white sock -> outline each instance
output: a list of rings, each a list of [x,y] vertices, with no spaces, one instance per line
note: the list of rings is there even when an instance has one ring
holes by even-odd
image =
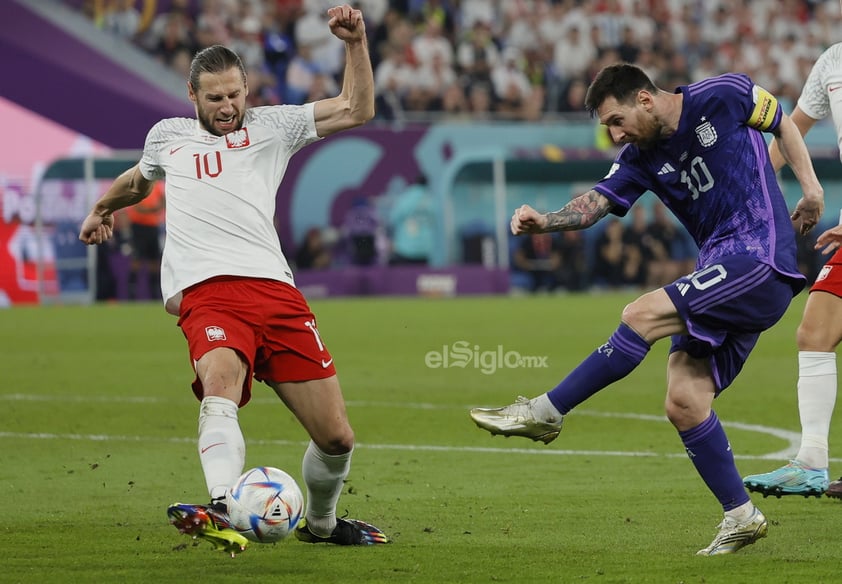
[[[227,491],[236,481],[243,472],[245,457],[245,443],[238,421],[238,404],[223,397],[208,396],[201,401],[198,429],[198,451],[206,482],[207,488],[212,500],[226,495]]]
[[[547,394],[545,393],[536,397],[531,400],[533,409],[542,420],[550,422],[562,419],[562,415],[551,402]]]
[[[740,506],[725,512],[725,516],[733,519],[740,523],[744,523],[748,521],[754,513],[755,507],[752,501],[749,501]]]
[[[302,475],[307,489],[307,509],[305,515],[308,527],[314,534],[325,537],[330,535],[336,525],[336,506],[344,484],[344,480],[349,473],[352,451],[339,455],[329,455],[320,450],[314,442],[310,441],[302,462]]]
[[[835,404],[837,387],[836,354],[832,352],[799,351],[799,378],[797,388],[800,420],[802,432],[800,448],[796,458],[799,462],[814,468],[827,468],[829,463],[828,458],[828,438],[832,413]]]

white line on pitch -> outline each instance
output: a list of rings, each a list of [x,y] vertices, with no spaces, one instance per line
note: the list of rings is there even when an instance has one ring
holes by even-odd
[[[500,448],[397,445],[373,445],[357,444],[357,447],[377,449],[444,451],[487,452],[506,452],[557,455],[610,456],[686,456],[682,453],[661,454],[650,452],[550,450],[517,449]],[[176,401],[164,398],[129,396],[80,396],[25,394],[0,394],[0,401],[53,401],[79,403],[168,403]],[[800,433],[767,426],[734,422],[722,422],[725,427],[767,434],[787,442],[788,446],[780,451],[759,455],[735,455],[735,458],[783,460],[792,458],[797,451],[800,443]],[[374,407],[425,410],[447,410],[460,409],[466,411],[473,406],[464,406],[409,402],[362,401],[350,400],[346,402],[349,408],[358,407]],[[575,415],[632,419],[667,423],[666,417],[647,414],[603,412],[577,408]],[[251,403],[279,403],[275,398],[254,398]],[[101,439],[142,440],[142,437],[114,437]],[[92,436],[85,439],[92,440],[98,439]],[[35,434],[27,434],[32,437],[42,436]],[[838,462],[842,459],[831,459],[831,461]],[[282,441],[274,444],[286,444]],[[0,437],[7,436],[3,432]],[[178,441],[183,439],[172,439]]]
[[[648,451],[608,451],[537,449],[434,445],[386,444],[357,443],[356,448],[361,449],[429,452],[441,452],[507,454],[522,454],[542,456],[596,456],[686,458],[686,453],[660,453]],[[193,443],[195,438],[178,437],[160,438],[145,436],[136,436],[93,434],[23,433],[19,432],[0,432],[0,438],[86,441],[97,442],[119,441],[124,442],[138,442]],[[284,440],[247,440],[247,444],[306,447],[308,442]],[[751,460],[778,460],[782,458],[773,453],[763,455],[735,455],[736,459]],[[842,462],[842,459],[831,458],[831,462]]]

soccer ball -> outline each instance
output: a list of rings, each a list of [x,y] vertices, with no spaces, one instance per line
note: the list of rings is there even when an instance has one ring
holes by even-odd
[[[227,497],[227,508],[232,527],[252,542],[270,543],[282,540],[294,530],[303,514],[303,495],[295,480],[289,474],[279,469],[265,466],[250,469],[243,473],[229,491]]]

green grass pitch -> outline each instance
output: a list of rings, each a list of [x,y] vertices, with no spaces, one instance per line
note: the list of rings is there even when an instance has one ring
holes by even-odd
[[[291,539],[272,545],[253,545],[236,559],[179,534],[166,522],[165,507],[174,501],[204,502],[207,497],[195,447],[198,407],[188,385],[192,378],[185,342],[174,320],[155,304],[12,308],[0,312],[0,490],[3,507],[0,583],[163,583],[168,582],[409,583],[797,583],[838,582],[842,502],[826,499],[753,497],[770,520],[769,537],[732,556],[704,559],[693,554],[712,539],[722,511],[695,473],[663,411],[667,341],[657,343],[639,369],[571,412],[559,439],[549,445],[491,436],[475,427],[466,413],[471,406],[509,404],[519,393],[531,397],[550,388],[612,333],[631,294],[509,298],[319,300],[311,302],[323,337],[334,355],[358,444],[338,511],[377,524],[393,537],[393,545],[354,549],[307,545]],[[726,427],[742,474],[769,471],[782,462],[797,435],[795,331],[806,295],[800,295],[778,326],[764,335],[737,382],[714,404]],[[256,383],[253,402],[240,412],[247,441],[247,466],[266,464],[281,467],[298,479],[307,436],[267,387]],[[832,479],[842,473],[842,422],[838,415],[831,429]]]

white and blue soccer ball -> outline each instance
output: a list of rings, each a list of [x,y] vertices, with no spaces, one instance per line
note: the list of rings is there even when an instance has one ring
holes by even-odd
[[[248,539],[260,543],[269,543],[281,541],[294,530],[303,514],[304,500],[301,490],[295,480],[287,473],[277,468],[264,466],[245,471],[229,491],[227,497],[227,508],[232,527]]]

